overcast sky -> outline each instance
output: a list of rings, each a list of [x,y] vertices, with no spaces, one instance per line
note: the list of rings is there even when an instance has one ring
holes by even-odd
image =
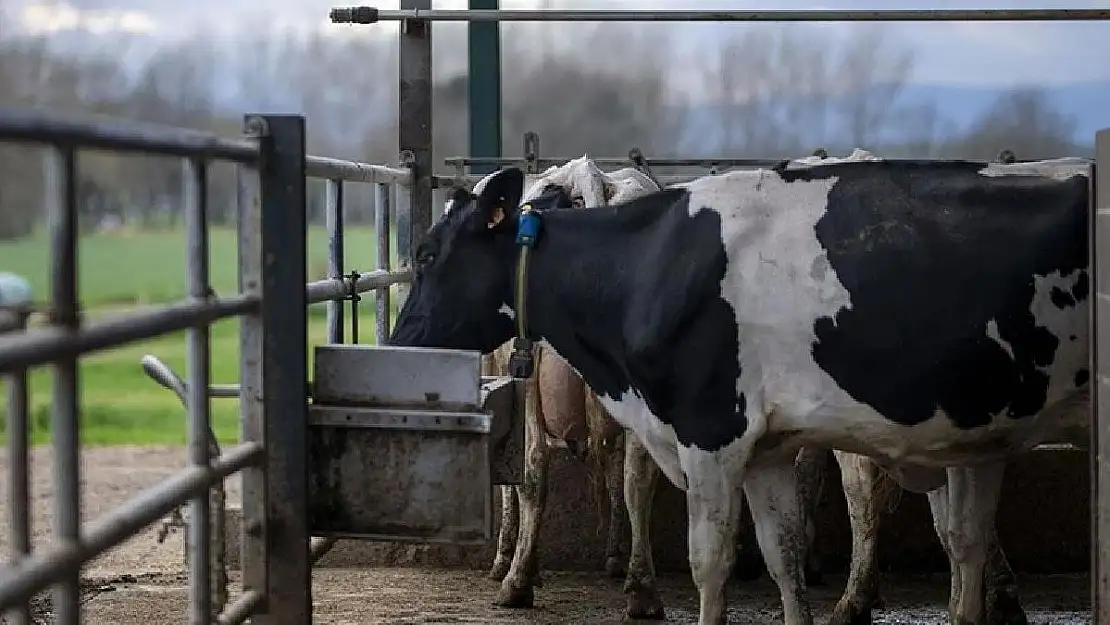
[[[1110,22],[1062,22],[1056,23],[939,23],[887,25],[894,38],[914,46],[918,53],[914,83],[997,86],[1019,84],[1057,84],[1110,79]],[[156,39],[196,38],[198,32],[217,33],[229,38],[249,28],[279,28],[322,29],[340,36],[395,36],[396,24],[352,27],[327,24],[327,15],[331,6],[348,4],[340,0],[97,0],[5,0],[10,10],[0,19],[22,30],[92,29],[109,37],[118,29],[140,32]],[[921,8],[925,1],[885,0],[829,0],[825,3],[791,0],[551,0],[555,8],[655,8],[724,9],[765,8],[771,5],[778,9],[833,8]],[[742,24],[644,24],[645,29],[670,28],[687,53],[712,46],[724,35],[750,26]],[[1093,7],[1107,3],[1088,0],[979,0],[975,3],[933,0],[928,8],[1072,8]],[[576,24],[543,25],[555,30],[553,40],[571,45]],[[852,24],[825,24],[807,27],[827,29],[841,36],[850,36]],[[535,8],[539,0],[502,0],[502,8]],[[466,0],[442,0],[434,3],[435,8],[466,8]],[[378,2],[380,8],[397,8],[397,0]],[[461,24],[440,24],[437,29],[461,29]],[[678,62],[672,71],[682,71],[686,62]],[[514,25],[505,25],[506,37],[511,36]]]

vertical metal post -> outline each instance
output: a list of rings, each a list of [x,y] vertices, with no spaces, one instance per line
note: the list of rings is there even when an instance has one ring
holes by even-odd
[[[51,324],[75,330],[79,325],[77,263],[77,159],[75,150],[70,146],[51,148],[47,155],[48,217],[51,239]],[[53,530],[55,540],[60,544],[76,545],[80,539],[80,458],[77,403],[79,383],[76,358],[70,357],[56,362],[54,366],[51,431],[54,455],[54,507]],[[79,594],[80,567],[74,567],[54,589],[53,598],[54,622],[64,625],[78,625],[81,621]]]
[[[408,215],[404,215],[404,207],[398,221],[398,248],[400,265],[411,268],[412,254],[420,239],[431,226],[433,213],[432,95],[432,29],[430,21],[421,18],[402,21],[399,42],[399,148],[401,160],[414,173],[409,191]],[[400,0],[400,9],[431,9],[431,0]],[[402,302],[407,293],[407,286],[398,289]]]
[[[187,390],[186,405],[188,413],[187,442],[189,463],[194,466],[211,467],[211,453],[209,436],[210,422],[210,400],[208,394],[210,379],[210,329],[207,323],[187,330]],[[184,161],[183,174],[183,192],[187,242],[186,280],[188,298],[196,300],[207,300],[210,291],[207,219],[207,163],[199,159],[189,158]],[[189,548],[190,609],[189,622],[195,625],[208,625],[213,620],[211,520],[210,492],[206,492],[190,499]]]
[[[344,280],[344,212],[343,181],[338,178],[326,181],[326,225],[329,241],[329,261],[328,278]],[[344,300],[328,300],[327,305],[327,334],[329,343],[344,343]]]
[[[30,540],[29,449],[29,405],[27,375],[26,370],[8,376],[8,413],[7,424],[9,476],[8,500],[9,522],[11,535],[10,554],[10,565],[16,565],[30,554],[31,545]],[[5,616],[12,625],[32,625],[29,602],[22,602]]]
[[[391,265],[390,198],[391,185],[376,184],[376,195],[375,230],[377,238],[377,270],[389,270]],[[376,341],[378,345],[384,344],[389,337],[391,324],[390,287],[385,287],[376,290],[375,296],[376,306]]]
[[[502,145],[502,106],[500,39],[500,22],[469,22],[468,29],[469,152],[471,157],[500,157]],[[468,9],[498,9],[499,0],[469,0]],[[485,175],[497,168],[491,165],[471,165],[471,173]]]
[[[266,444],[265,483],[265,515],[267,530],[265,561],[267,605],[265,616],[252,620],[259,624],[310,623],[312,613],[308,513],[308,422],[307,387],[306,235],[305,122],[302,116],[271,115],[259,117],[266,130],[261,138],[259,160],[261,256],[261,384],[263,411],[262,433]]]
[[[1106,371],[1110,364],[1110,129],[1103,129],[1096,134],[1096,160],[1094,176],[1094,208],[1091,226],[1090,256],[1096,294],[1091,319],[1091,357],[1094,374],[1091,435],[1092,487],[1092,609],[1095,625],[1110,625],[1110,552],[1107,548],[1110,544],[1110,371]]]
[[[523,136],[523,154],[526,161],[526,173],[531,174],[535,174],[539,173],[538,161],[539,159],[539,134],[533,131],[526,131]]]
[[[265,466],[250,466],[241,472],[242,493],[241,546],[240,555],[243,591],[255,591],[267,596],[267,547],[269,531],[266,510]],[[262,382],[263,320],[261,312],[240,316],[240,441],[265,444],[264,425],[265,420],[264,391]],[[245,295],[262,296],[262,262],[260,177],[258,167],[240,164],[237,168],[237,203],[238,219],[239,291]],[[259,138],[266,132],[262,120],[247,118],[244,132]],[[272,450],[266,448],[267,457]]]

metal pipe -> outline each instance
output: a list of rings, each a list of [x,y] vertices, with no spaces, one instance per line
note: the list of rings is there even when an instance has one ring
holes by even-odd
[[[385,166],[309,155],[305,157],[306,175],[312,178],[333,179],[347,182],[370,183],[409,184],[411,180],[411,173],[406,168],[396,168]]]
[[[187,242],[186,280],[188,298],[198,302],[206,302],[210,293],[207,218],[207,163],[198,159],[185,159],[183,171],[183,192]],[[187,437],[188,458],[190,465],[207,469],[210,464],[210,402],[207,392],[210,376],[210,327],[204,324],[187,329]],[[210,492],[201,492],[190,500],[190,520],[188,531],[190,598],[190,622],[194,625],[209,625],[214,614],[212,590],[211,562],[212,558]]]
[[[7,377],[8,395],[8,411],[7,424],[9,473],[8,478],[8,503],[10,534],[10,563],[16,566],[29,555],[31,550],[29,464],[29,403],[27,377],[26,371],[19,371]],[[32,625],[29,601],[22,601],[6,617],[12,625]]]
[[[344,212],[343,181],[336,179],[329,179],[326,184],[326,205],[325,214],[329,245],[329,262],[328,275],[331,280],[343,280],[344,248]],[[328,342],[335,344],[343,343],[344,331],[344,301],[329,299],[327,303],[327,314]]]
[[[375,228],[377,239],[377,267],[378,271],[389,273],[391,262],[391,225],[390,186],[380,184],[376,186],[375,219]],[[384,344],[388,339],[390,333],[391,315],[390,288],[387,286],[379,288],[375,291],[376,314],[376,341],[378,345]]]
[[[217,621],[218,625],[238,625],[242,623],[253,614],[256,609],[261,605],[265,597],[262,593],[256,590],[245,590],[243,593],[227,606],[225,610],[218,616]]]
[[[222,159],[237,162],[253,162],[257,157],[258,148],[254,141],[242,139],[223,139],[212,134],[194,130],[139,122],[115,120],[101,116],[86,116],[82,118],[21,108],[3,107],[0,111],[0,140],[44,144],[65,144],[71,146],[187,157],[191,156]]]
[[[121,314],[99,322],[86,324],[81,329],[69,330],[53,327],[36,329],[14,335],[0,335],[0,373],[11,373],[17,370],[101,350],[187,328],[198,324],[211,323],[220,319],[257,311],[259,307],[258,298],[248,295],[234,295],[202,302],[186,301],[155,307],[135,313]]]
[[[666,158],[644,159],[646,164],[651,167],[762,167],[773,166],[789,158],[702,158]],[[474,166],[486,166],[495,167],[514,166],[524,169],[532,162],[536,166],[538,172],[550,167],[563,165],[577,157],[549,157],[533,159],[508,157],[493,158],[475,157],[453,157],[444,160],[446,165],[467,167]],[[599,157],[590,159],[598,166],[628,167],[630,163],[627,157]]]
[[[79,326],[77,271],[77,188],[78,180],[76,151],[72,146],[52,147],[46,155],[47,215],[51,240],[51,266],[50,319],[53,329],[70,336]],[[79,386],[76,356],[68,353],[53,363],[51,436],[54,456],[53,537],[56,542],[64,546],[78,544],[81,534],[80,505],[80,458],[78,408]],[[81,622],[80,593],[80,565],[65,569],[55,580],[52,602],[54,621],[63,625],[77,625]]]
[[[201,467],[189,467],[170,477],[160,484],[144,490],[126,502],[87,526],[83,541],[72,543],[64,543],[27,559],[20,565],[0,569],[0,610],[26,600],[46,586],[64,578],[72,570],[78,570],[81,565],[123,542],[168,513],[189,498],[206,491],[213,484],[246,467],[257,465],[265,456],[262,444],[250,442],[232,448],[213,462],[211,470]]]
[[[241,475],[242,501],[242,516],[241,527],[248,530],[241,533],[241,559],[242,585],[244,594],[250,592],[266,593],[266,544],[269,531],[265,507],[266,487],[264,466],[247,468]],[[237,225],[239,281],[241,292],[252,297],[262,298],[261,207],[258,168],[243,165],[237,168],[237,208],[239,215]],[[262,318],[260,309],[240,318],[240,370],[241,394],[239,392],[240,440],[261,443],[265,440],[263,429],[264,420],[262,374]],[[249,128],[251,117],[246,117],[245,126]]]
[[[949,21],[1082,21],[1110,19],[1110,9],[943,9],[875,10],[557,10],[473,10],[417,9],[382,10],[371,7],[333,8],[330,13],[331,22],[367,24],[383,21],[418,20],[481,22],[521,21],[560,22],[934,22]]]
[[[361,293],[390,286],[394,284],[409,282],[411,278],[411,270],[406,268],[398,270],[378,270],[361,274],[355,285],[356,292]],[[348,280],[342,279],[325,279],[308,283],[306,287],[306,296],[308,303],[313,304],[345,297],[348,293]]]

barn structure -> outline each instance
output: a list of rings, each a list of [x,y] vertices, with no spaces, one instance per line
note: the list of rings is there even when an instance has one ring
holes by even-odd
[[[358,457],[368,430],[404,437],[413,456],[444,431],[442,416],[401,426],[389,421],[389,405],[372,414],[341,403],[358,384],[392,388],[383,370],[441,366],[446,373],[473,370],[474,358],[452,354],[406,363],[395,353],[360,361],[354,369],[369,375],[356,381],[339,373],[354,355],[344,352],[344,300],[356,306],[359,292],[375,291],[379,339],[389,333],[390,287],[396,284],[402,298],[414,246],[433,221],[433,189],[454,183],[454,177],[436,175],[432,156],[431,49],[433,21],[470,22],[470,158],[453,161],[471,179],[511,162],[535,171],[560,159],[540,159],[535,148],[522,160],[501,159],[499,21],[1037,21],[1110,20],[1110,10],[624,11],[499,11],[496,0],[470,0],[470,10],[433,10],[430,0],[402,0],[398,11],[359,7],[332,10],[333,22],[399,21],[399,166],[356,163],[305,155],[305,119],[296,116],[246,115],[243,138],[225,139],[191,131],[135,123],[86,121],[32,111],[0,110],[0,140],[49,146],[49,223],[51,238],[51,284],[45,325],[0,334],[0,374],[7,376],[11,555],[0,574],[0,605],[14,623],[30,623],[28,603],[33,594],[52,587],[56,623],[80,623],[80,566],[187,502],[189,506],[190,623],[308,623],[312,621],[311,566],[341,537],[474,543],[490,538],[484,498],[471,501],[461,530],[413,535],[388,524],[355,492],[362,485],[327,459]],[[76,183],[81,149],[114,150],[181,157],[189,232],[187,299],[106,321],[83,321],[77,291]],[[189,467],[92,524],[80,524],[78,361],[82,355],[177,330],[189,331],[189,373],[182,382],[153,362],[144,363],[153,377],[179,393],[188,409]],[[1091,211],[1096,297],[1091,350],[1096,377],[1091,448],[1092,598],[1096,624],[1110,625],[1110,552],[1098,547],[1110,543],[1110,434],[1110,379],[1102,375],[1110,361],[1110,183],[1110,129],[1097,134],[1096,207]],[[477,443],[457,443],[457,461],[487,468],[486,497],[493,483],[515,483],[512,448],[516,435],[511,382],[463,377],[444,388],[454,396],[452,431],[475,434]],[[54,544],[49,550],[31,553],[28,532],[28,429],[27,370],[42,365],[55,369],[51,426],[56,457]],[[219,159],[239,164],[239,249],[241,293],[217,297],[210,294],[205,199],[208,164]],[[378,184],[379,264],[374,271],[348,273],[343,266],[343,183]],[[331,253],[330,278],[306,285],[305,179],[326,179]],[[225,594],[221,480],[241,471],[245,493],[241,521],[243,591],[233,598]],[[240,385],[224,388],[210,385],[208,328],[214,321],[231,316],[242,317]],[[241,444],[229,449],[212,449],[208,397],[239,397],[243,422]],[[314,380],[307,367],[306,305],[329,300],[329,346],[318,347]],[[688,165],[751,166],[764,162],[714,159],[646,160],[648,166]],[[384,482],[405,484],[402,465],[375,465],[363,455],[358,466],[380,471]],[[396,209],[398,268],[390,267],[391,213]],[[430,520],[438,497],[453,497],[447,484],[423,501]],[[404,187],[406,201],[391,207],[390,186]],[[410,486],[391,492],[394,499],[415,497]],[[493,441],[498,414],[507,433]]]

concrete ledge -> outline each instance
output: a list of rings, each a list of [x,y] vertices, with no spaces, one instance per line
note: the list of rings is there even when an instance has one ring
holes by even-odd
[[[1054,450],[1023,455],[1008,465],[999,515],[999,532],[1012,567],[1024,573],[1056,573],[1086,571],[1090,560],[1089,490],[1089,455],[1079,451]],[[600,570],[604,562],[605,534],[601,513],[588,500],[584,465],[557,453],[550,464],[548,505],[541,534],[541,566],[554,570]],[[905,493],[893,515],[887,517],[880,535],[880,566],[885,570],[910,573],[945,571],[948,563],[936,539],[925,496]],[[428,566],[485,569],[492,563],[494,544],[478,547],[346,541],[340,541],[319,563],[319,567],[394,566]],[[655,564],[659,571],[688,571],[685,500],[683,494],[662,479],[656,497],[652,531]],[[819,541],[828,571],[846,568],[851,547],[847,513],[835,463],[830,461],[830,473],[820,514]],[[228,515],[228,566],[238,568],[240,558],[240,510],[230,509]],[[763,567],[751,530],[746,531],[740,565],[743,569]]]

